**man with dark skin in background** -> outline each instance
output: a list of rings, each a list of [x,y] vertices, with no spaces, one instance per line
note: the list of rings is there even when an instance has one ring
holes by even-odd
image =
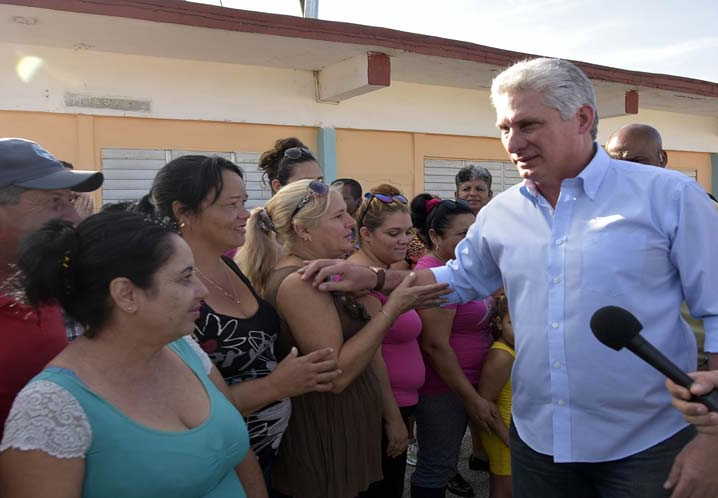
[[[667,166],[667,154],[662,147],[662,141],[660,133],[654,128],[645,124],[634,123],[626,125],[622,127],[611,135],[605,146],[606,150],[610,156],[616,159],[661,167]]]
[[[654,127],[644,124],[634,123],[625,125],[611,135],[605,146],[607,152],[612,158],[660,167],[666,167],[668,158],[662,147],[662,139],[660,134]],[[718,203],[717,199],[710,192],[706,193],[714,202]]]

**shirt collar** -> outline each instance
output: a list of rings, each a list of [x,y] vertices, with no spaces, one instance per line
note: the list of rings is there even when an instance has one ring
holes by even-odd
[[[592,159],[576,178],[580,178],[584,193],[592,200],[594,200],[608,169],[610,158],[603,148],[597,144],[594,144],[595,152]],[[541,195],[533,181],[529,180],[523,180],[519,191],[536,205],[541,200]]]
[[[532,202],[536,206],[540,199],[540,193],[537,188],[534,182],[531,180],[524,179],[519,189],[522,195]]]
[[[592,200],[594,200],[607,172],[610,162],[610,158],[603,148],[597,144],[594,144],[596,151],[592,159],[586,167],[581,172],[578,176],[582,181],[584,193]]]

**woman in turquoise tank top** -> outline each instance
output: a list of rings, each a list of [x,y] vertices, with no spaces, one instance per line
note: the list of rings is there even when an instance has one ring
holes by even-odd
[[[86,329],[85,335],[74,341],[16,396],[0,447],[0,496],[7,497],[25,496],[141,498],[169,497],[174,498],[266,498],[267,494],[258,464],[250,449],[246,426],[239,412],[227,398],[227,386],[205,353],[187,336],[199,314],[200,303],[208,291],[195,275],[193,256],[187,244],[165,224],[130,212],[106,212],[86,218],[77,228],[64,221],[54,220],[30,237],[22,247],[19,261],[22,289],[29,304],[36,305],[55,300]]]

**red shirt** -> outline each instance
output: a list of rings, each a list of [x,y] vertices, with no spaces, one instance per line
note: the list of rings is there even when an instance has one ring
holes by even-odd
[[[62,313],[57,305],[46,306],[36,309],[24,305],[7,296],[0,294],[0,439],[3,432],[5,422],[15,397],[25,384],[43,369],[47,363],[63,350],[67,344],[67,340]]]

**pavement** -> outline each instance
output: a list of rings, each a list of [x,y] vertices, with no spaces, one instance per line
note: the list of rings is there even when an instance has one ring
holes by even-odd
[[[475,498],[488,498],[489,494],[489,473],[473,471],[468,468],[468,459],[471,453],[471,440],[470,433],[467,431],[462,442],[462,446],[458,466],[460,474],[473,486],[475,493]],[[404,493],[404,498],[410,498],[410,477],[415,467],[407,465],[406,478]],[[446,498],[453,498],[457,496],[447,491]]]

